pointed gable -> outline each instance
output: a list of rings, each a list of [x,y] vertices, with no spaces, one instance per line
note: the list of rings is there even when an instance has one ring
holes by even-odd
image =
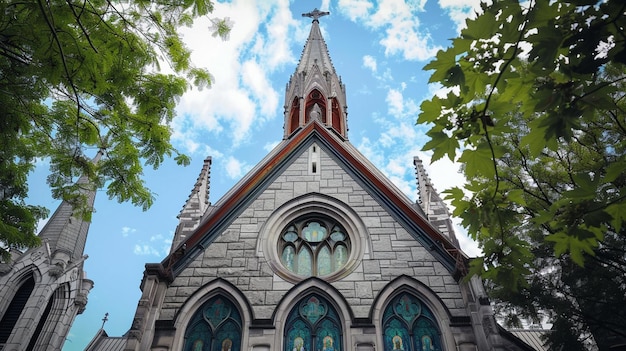
[[[147,265],[141,287],[143,293],[128,336],[127,350],[204,348],[209,345],[236,350],[322,350],[351,348],[370,351],[378,349],[500,350],[494,318],[478,277],[463,281],[468,259],[454,243],[452,233],[443,233],[439,230],[439,197],[431,196],[425,210],[413,202],[349,142],[347,136],[345,90],[331,63],[319,26],[319,18],[329,13],[316,10],[304,15],[313,18],[310,35],[295,73],[291,77],[286,91],[284,138],[276,147],[205,213],[199,223],[161,263]],[[423,182],[424,174],[418,169],[422,195],[433,189]]]
[[[289,165],[314,143],[318,143],[342,169],[358,183],[393,217],[406,228],[409,233],[435,256],[451,273],[458,272],[459,267],[464,265],[466,258],[455,245],[433,227],[412,205],[409,199],[379,171],[353,146],[325,128],[319,121],[314,120],[290,139],[280,144],[221,199],[215,205],[215,209],[184,243],[181,247],[163,261],[164,268],[172,270],[170,274],[175,276],[208,247],[262,192],[276,180]],[[274,204],[275,208],[281,204]]]

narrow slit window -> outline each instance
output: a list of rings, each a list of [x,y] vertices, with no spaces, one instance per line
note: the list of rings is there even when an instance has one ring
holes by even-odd
[[[309,150],[309,174],[316,175],[320,173],[320,153],[316,144],[312,144]]]

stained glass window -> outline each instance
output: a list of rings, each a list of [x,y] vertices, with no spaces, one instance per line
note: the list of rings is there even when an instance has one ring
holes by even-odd
[[[280,236],[278,250],[282,265],[291,272],[303,277],[329,275],[339,270],[347,263],[350,250],[350,238],[342,227],[332,219],[322,216],[308,216],[299,219],[289,224]]]
[[[285,329],[284,351],[341,351],[342,347],[341,336],[342,334],[340,321],[336,312],[324,299],[317,295],[310,295],[293,308],[288,317]]]
[[[413,295],[406,293],[402,293],[393,299],[384,312],[383,317],[384,351],[402,350],[409,351],[438,351],[442,350],[441,339],[441,335],[432,312]]]
[[[192,317],[185,333],[185,351],[241,351],[241,317],[238,311],[232,303],[227,299],[220,296],[216,296],[207,301]]]

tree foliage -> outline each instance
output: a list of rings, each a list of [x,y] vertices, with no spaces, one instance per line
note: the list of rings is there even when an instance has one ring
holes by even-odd
[[[442,84],[446,94],[423,102],[417,123],[428,123],[430,140],[423,149],[433,151],[433,160],[447,157],[462,164],[467,183],[461,188],[453,188],[446,192],[463,224],[482,249],[485,256],[472,260],[472,273],[483,275],[496,301],[504,301],[509,320],[514,322],[519,316],[537,318],[542,313],[548,314],[554,327],[548,341],[554,349],[584,349],[594,342],[601,350],[626,335],[626,213],[626,2],[615,0],[530,1],[498,0],[491,5],[482,5],[481,15],[467,21],[466,27],[448,49],[441,51],[424,69],[433,71],[430,82]]]
[[[174,156],[178,164],[188,164],[188,157],[178,152],[170,143],[171,130],[169,125],[175,114],[174,108],[180,96],[192,85],[201,88],[211,85],[211,77],[208,71],[194,67],[190,60],[190,54],[177,31],[182,26],[190,25],[196,17],[208,15],[214,9],[210,0],[147,0],[19,1],[8,0],[0,2],[0,104],[2,111],[0,122],[0,244],[0,255],[6,259],[11,247],[25,247],[37,244],[36,223],[49,212],[43,207],[27,204],[28,188],[27,178],[37,158],[49,160],[51,171],[48,181],[54,197],[72,202],[87,215],[84,198],[77,194],[76,176],[85,175],[98,187],[106,186],[107,194],[121,202],[128,201],[145,209],[153,203],[153,196],[142,179],[143,166],[159,167],[165,157]],[[228,22],[213,20],[219,36],[228,37]],[[104,155],[96,165],[90,161],[99,149]]]

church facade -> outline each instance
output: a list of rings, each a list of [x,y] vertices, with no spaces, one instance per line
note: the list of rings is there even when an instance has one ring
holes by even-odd
[[[460,249],[445,205],[433,187],[419,159],[414,159],[420,199],[416,204],[405,195],[348,141],[346,88],[334,69],[319,27],[319,18],[327,13],[316,10],[306,15],[314,20],[299,63],[288,84],[285,97],[284,140],[214,205],[208,200],[211,160],[207,158],[190,196],[180,214],[170,254],[162,262],[147,264],[141,285],[142,293],[130,330],[122,337],[110,337],[101,329],[86,350],[282,351],[397,350],[533,350],[498,326],[479,277],[467,278],[468,258]],[[60,271],[68,273],[50,291],[65,283],[64,294],[75,298],[64,302],[68,316],[57,316],[57,334],[67,335],[64,325],[82,308],[81,297],[88,292],[90,282],[82,277],[82,260],[75,272],[66,266]],[[24,347],[16,341],[30,338],[20,329],[29,310],[30,298],[5,340],[5,350],[31,350],[60,349],[62,341],[52,348]],[[49,279],[44,272],[33,278],[36,285]],[[0,302],[0,318],[5,318],[8,302]],[[0,278],[15,276],[15,267]],[[55,315],[57,307],[54,303],[47,315]],[[1,296],[20,296],[14,290]],[[50,323],[42,322],[41,336]],[[29,262],[37,262],[32,254]]]

